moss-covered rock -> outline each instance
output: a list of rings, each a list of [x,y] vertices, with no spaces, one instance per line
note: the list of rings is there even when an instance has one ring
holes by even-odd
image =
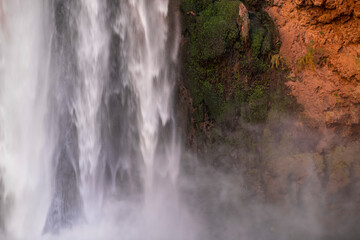
[[[248,101],[249,103],[249,108],[250,114],[249,112],[248,120],[252,122],[257,122],[266,120],[268,109],[267,102],[268,104],[268,97],[263,86],[256,86],[253,90],[250,96]]]
[[[192,55],[199,57],[200,60],[205,61],[220,57],[225,53],[227,49],[231,48],[239,37],[239,30],[236,21],[238,14],[238,7],[240,3],[239,1],[230,1],[222,0],[209,5],[204,11],[200,12],[195,24],[192,29],[191,37],[192,49]]]
[[[283,79],[286,73],[274,74],[272,72],[282,72],[271,68],[271,56],[278,53],[278,40],[275,26],[268,14],[260,10],[256,12],[248,12],[242,1],[234,0],[216,0],[212,1],[190,0],[182,0],[184,48],[183,61],[183,80],[185,87],[189,90],[192,101],[191,124],[199,136],[203,134],[205,138],[209,138],[209,133],[204,133],[213,127],[233,130],[242,122],[261,124],[265,122],[271,108],[277,105],[271,104],[276,93],[283,94],[282,80],[273,81],[272,77]],[[246,6],[254,6],[260,2],[256,1],[252,3],[245,1]],[[286,105],[278,109],[285,111]],[[228,138],[221,140],[227,142]],[[211,145],[213,141],[207,143]],[[245,34],[249,36],[241,36]]]
[[[181,4],[181,7],[184,12],[187,13],[191,11],[192,11],[195,13],[200,12],[207,8],[208,6],[212,4],[213,0],[183,0]]]

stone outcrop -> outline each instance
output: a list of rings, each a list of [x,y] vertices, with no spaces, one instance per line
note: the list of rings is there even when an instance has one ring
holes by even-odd
[[[244,43],[245,41],[245,44],[248,40],[249,36],[250,25],[250,21],[248,11],[244,4],[240,2],[239,7],[239,14],[238,23],[240,30],[241,37]]]
[[[329,128],[345,136],[356,136],[360,131],[360,56],[360,1],[348,0],[298,0],[294,1],[274,0],[267,11],[274,20],[279,31],[282,44],[280,54],[292,69],[292,76],[294,81],[289,81],[288,85],[291,89],[293,95],[297,97],[298,102],[304,106],[304,115],[314,127]]]

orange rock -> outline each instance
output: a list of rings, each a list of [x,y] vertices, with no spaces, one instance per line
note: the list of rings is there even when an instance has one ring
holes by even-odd
[[[294,1],[276,0],[272,6],[265,9],[274,20],[279,32],[282,43],[280,54],[292,69],[292,75],[296,75],[297,81],[288,83],[292,93],[304,107],[305,117],[316,127],[341,129],[344,136],[351,134],[352,129],[360,128],[360,9],[360,1],[348,0],[298,0]],[[298,61],[307,54],[311,57],[314,64],[314,68],[303,66],[299,71]]]

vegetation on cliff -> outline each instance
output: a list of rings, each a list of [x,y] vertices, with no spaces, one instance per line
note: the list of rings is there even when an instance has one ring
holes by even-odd
[[[271,108],[280,111],[286,111],[292,109],[294,101],[285,94],[286,88],[283,84],[286,80],[287,73],[278,54],[280,45],[275,26],[272,20],[267,13],[258,9],[259,1],[242,2],[237,0],[202,1],[190,0],[183,0],[181,7],[183,14],[183,34],[184,38],[183,71],[183,80],[185,88],[189,90],[192,101],[189,112],[190,127],[195,129],[195,138],[211,137],[211,128],[231,129],[240,121],[250,123],[265,123]],[[249,11],[246,9],[257,9],[257,11]]]
[[[287,87],[301,83],[301,74],[315,72],[317,68],[328,65],[331,56],[316,44],[309,42],[305,50],[295,57],[290,66],[283,52],[280,52],[281,43],[274,22],[263,9],[263,3],[272,1],[250,0],[182,0],[183,38],[182,84],[180,94],[188,105],[186,115],[188,144],[197,153],[203,163],[238,179],[245,198],[263,200],[267,202],[282,202],[293,201],[295,206],[305,204],[308,190],[317,198],[321,198],[318,193],[327,193],[323,206],[337,209],[339,216],[350,210],[344,209],[342,203],[359,195],[358,190],[360,175],[360,161],[357,157],[359,152],[359,142],[351,143],[341,148],[342,143],[338,138],[334,138],[337,142],[329,141],[333,133],[327,131],[325,136],[305,120],[306,106],[299,106]],[[315,90],[303,92],[309,93],[312,102],[317,103],[316,95],[323,89],[327,90],[327,86],[312,84]],[[337,91],[332,92],[338,106],[340,97]],[[358,65],[358,58],[351,58],[351,65],[354,61]],[[355,224],[349,224],[344,231],[352,228]],[[182,164],[195,164],[189,161]],[[328,104],[318,105],[326,108]],[[283,41],[294,41],[290,38]],[[328,116],[335,118],[337,114]],[[280,23],[285,19],[278,19]]]

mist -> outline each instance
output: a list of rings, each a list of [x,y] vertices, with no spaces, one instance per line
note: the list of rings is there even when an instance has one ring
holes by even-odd
[[[208,145],[212,146],[203,152],[188,151],[183,161],[184,175],[180,183],[185,196],[185,201],[189,204],[192,213],[196,213],[204,226],[202,230],[207,236],[203,239],[358,239],[359,233],[356,224],[358,220],[358,205],[359,197],[356,183],[358,178],[355,172],[358,166],[359,143],[342,141],[340,136],[319,131],[306,126],[300,121],[290,115],[278,112],[274,112],[265,124],[249,124],[240,121],[235,130],[229,131],[225,128],[222,134],[228,136],[244,136],[237,140],[243,144],[217,141]],[[254,137],[250,148],[245,143]]]

